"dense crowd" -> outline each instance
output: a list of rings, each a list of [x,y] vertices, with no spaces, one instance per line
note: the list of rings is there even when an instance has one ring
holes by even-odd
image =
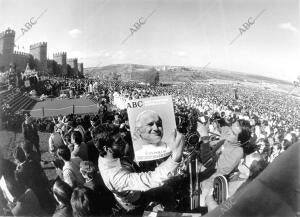
[[[213,193],[213,180],[222,174],[229,183],[229,196],[233,195],[237,190],[246,186],[283,152],[299,140],[300,132],[299,113],[300,103],[282,93],[238,85],[183,84],[163,86],[149,86],[133,82],[81,80],[65,82],[62,86],[74,87],[74,93],[79,90],[94,96],[99,101],[99,112],[93,115],[68,115],[34,120],[26,113],[22,127],[24,142],[14,151],[14,162],[1,158],[0,171],[1,182],[0,201],[1,206],[0,215],[12,215],[16,216],[33,215],[76,216],[141,216],[144,210],[184,211],[190,211],[184,200],[189,197],[188,192],[183,186],[189,186],[187,166],[192,149],[198,149],[197,155],[193,155],[203,166],[199,176],[203,198],[200,202],[201,206],[207,207],[209,211],[219,205]],[[121,109],[113,105],[115,96],[128,100],[172,94],[177,127],[171,146],[171,155],[159,160],[144,162],[135,162],[132,142],[126,109]],[[41,165],[38,131],[51,132],[49,139],[49,151],[54,159],[50,162],[56,167],[57,178],[49,181]]]

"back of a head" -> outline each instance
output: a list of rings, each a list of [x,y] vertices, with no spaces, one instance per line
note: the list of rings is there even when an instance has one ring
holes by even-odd
[[[80,145],[82,142],[82,134],[78,131],[73,131],[71,136],[74,138],[75,143]]]
[[[95,214],[95,206],[97,201],[94,201],[93,193],[92,190],[89,189],[82,186],[83,187],[76,187],[73,192],[71,198],[71,204],[73,212],[73,216],[76,217],[81,217],[90,216],[94,214]]]
[[[106,124],[104,124],[100,126],[99,127],[94,134],[94,140],[95,146],[98,150],[101,156],[103,157],[106,153],[103,148],[105,146],[111,147],[114,141],[113,138],[113,136],[119,133],[119,128],[115,126]]]
[[[68,184],[63,181],[59,179],[54,183],[53,188],[53,194],[56,196],[57,200],[64,204],[68,205],[70,202],[72,194],[72,189]]]
[[[68,147],[66,146],[62,146],[58,147],[57,153],[59,157],[61,157],[63,160],[68,161],[69,161],[71,157],[71,153]]]
[[[106,151],[104,150],[104,146],[112,147],[110,146],[113,144],[113,140],[111,135],[112,134],[107,131],[100,133],[96,136],[96,140],[97,140],[95,144],[95,146],[99,152],[100,156],[104,157],[106,155]]]
[[[90,161],[81,161],[80,164],[80,172],[81,172],[83,176],[87,176],[88,178],[92,179],[96,176],[97,172],[97,169],[94,163]]]

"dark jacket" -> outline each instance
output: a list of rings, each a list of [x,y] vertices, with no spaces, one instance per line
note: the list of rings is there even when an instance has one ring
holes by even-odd
[[[34,144],[38,144],[39,142],[39,137],[37,128],[33,123],[29,124],[26,124],[24,121],[22,124],[22,131],[24,138],[24,139],[28,140]]]
[[[37,197],[34,192],[30,189],[27,189],[24,193],[24,194],[19,197],[16,203],[16,206],[11,210],[13,215],[16,216],[38,216],[44,214],[41,209],[38,198]]]

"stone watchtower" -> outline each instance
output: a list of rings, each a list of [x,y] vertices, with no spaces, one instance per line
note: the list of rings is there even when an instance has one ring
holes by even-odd
[[[67,76],[67,53],[65,52],[61,52],[59,53],[54,53],[53,56],[53,60],[57,62],[57,63],[60,67],[61,76]]]
[[[12,55],[14,52],[14,45],[15,35],[15,31],[10,29],[8,29],[1,33],[0,34],[0,54],[5,55]]]
[[[39,43],[35,43],[37,44],[30,45],[30,53],[33,57],[39,61],[37,68],[38,71],[47,71],[47,43],[45,42],[41,42]]]
[[[83,76],[84,74],[84,70],[83,63],[79,63],[78,66],[78,75]]]

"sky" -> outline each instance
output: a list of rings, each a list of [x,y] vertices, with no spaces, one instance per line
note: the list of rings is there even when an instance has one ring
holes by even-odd
[[[52,59],[53,53],[65,51],[69,59],[77,57],[79,62],[83,62],[85,67],[98,67],[113,64],[130,63],[134,64],[187,66],[204,67],[221,69],[261,75],[291,81],[295,80],[300,74],[300,21],[299,12],[300,6],[298,0],[28,0],[24,1],[16,0],[0,0],[0,31],[10,28],[16,31],[18,51],[29,52],[30,44],[44,41],[48,43],[48,58]],[[32,20],[34,24],[24,32],[26,23]]]

